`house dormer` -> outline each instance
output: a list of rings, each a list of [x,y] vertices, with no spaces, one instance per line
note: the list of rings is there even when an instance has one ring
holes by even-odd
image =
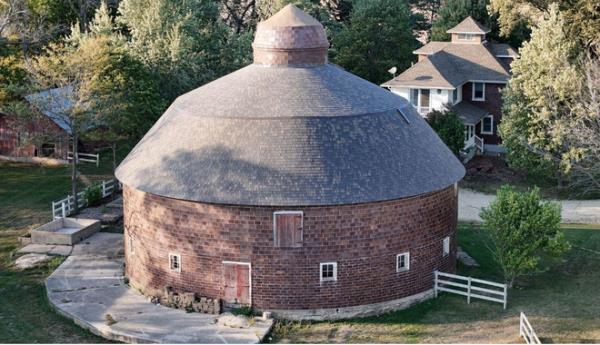
[[[481,44],[486,42],[486,34],[490,32],[490,29],[481,24],[469,16],[457,25],[446,32],[451,35],[451,43],[472,44]]]

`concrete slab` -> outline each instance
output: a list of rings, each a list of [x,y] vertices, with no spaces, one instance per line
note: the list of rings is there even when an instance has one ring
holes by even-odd
[[[15,262],[15,266],[19,269],[26,269],[34,267],[53,258],[50,256],[45,254],[41,254],[31,253],[30,254],[26,254],[18,258]]]
[[[71,255],[46,281],[47,294],[52,305],[62,314],[72,319],[79,325],[107,339],[132,343],[259,343],[266,335],[272,326],[272,320],[264,321],[258,319],[246,328],[233,328],[218,325],[216,321],[217,316],[208,314],[190,313],[153,304],[145,297],[124,284],[122,251],[123,234],[97,233],[84,242],[75,245]]]
[[[59,256],[66,256],[70,255],[73,247],[66,245],[58,245],[36,244],[30,244],[17,251],[17,253],[22,254],[26,254],[31,253],[52,255]]]

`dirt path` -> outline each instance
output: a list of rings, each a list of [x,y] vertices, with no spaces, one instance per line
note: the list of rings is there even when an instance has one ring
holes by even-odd
[[[562,223],[591,224],[600,224],[600,200],[558,200],[562,207]],[[487,207],[495,199],[495,195],[482,193],[466,189],[460,189],[459,194],[459,220],[464,221],[471,221],[480,222],[479,213],[483,207]]]

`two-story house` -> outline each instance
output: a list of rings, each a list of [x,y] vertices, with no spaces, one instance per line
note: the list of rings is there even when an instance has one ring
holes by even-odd
[[[502,152],[501,140],[498,135],[498,125],[501,120],[501,91],[510,77],[510,64],[517,55],[516,51],[508,45],[487,42],[486,35],[490,30],[476,21],[470,16],[448,31],[451,36],[451,42],[430,42],[413,53],[418,55],[418,61],[399,75],[382,85],[410,101],[423,117],[433,110],[443,110],[450,108],[457,113],[464,125],[465,141],[465,150],[472,150]]]

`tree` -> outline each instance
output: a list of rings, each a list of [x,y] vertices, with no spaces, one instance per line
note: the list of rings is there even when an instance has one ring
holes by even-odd
[[[512,288],[516,278],[524,274],[538,270],[541,252],[558,255],[569,249],[569,245],[560,229],[560,205],[552,202],[541,202],[539,194],[539,189],[535,188],[528,192],[520,193],[505,185],[498,190],[496,198],[488,208],[484,208],[480,214],[483,221],[483,228],[487,233],[489,240],[487,244],[495,259],[502,269],[506,283]]]
[[[569,111],[581,91],[581,76],[579,64],[581,48],[566,32],[562,15],[554,5],[548,17],[533,29],[531,40],[521,48],[519,57],[511,65],[513,74],[503,93],[503,120],[500,126],[500,133],[508,153],[508,161],[511,166],[537,175],[561,178],[559,166],[551,157],[565,153],[566,149],[564,138],[569,129],[570,123],[577,114]]]
[[[125,25],[131,36],[129,47],[131,54],[144,63],[153,73],[155,78],[161,86],[161,93],[167,100],[172,101],[178,96],[226,73],[239,66],[232,66],[231,61],[223,59],[222,51],[238,44],[238,35],[232,35],[231,30],[221,21],[217,3],[211,0],[172,1],[168,0],[123,0],[119,7],[121,23]],[[240,52],[234,47],[231,51]]]
[[[600,46],[600,6],[596,0],[490,0],[490,11],[498,15],[498,20],[500,27],[500,34],[505,37],[509,35],[515,27],[524,25],[538,25],[543,18],[548,15],[553,3],[562,12],[569,30],[572,30],[572,38],[578,40],[586,47],[590,47],[592,51]]]
[[[434,110],[427,115],[427,120],[429,124],[436,132],[441,139],[455,155],[459,155],[464,146],[464,127],[456,113],[451,111],[443,111]]]
[[[565,136],[565,146],[568,150],[560,155],[555,155],[554,158],[561,166],[568,178],[568,184],[570,191],[584,195],[600,195],[600,57],[600,53],[590,54],[586,57],[585,68],[585,84],[575,103],[571,106],[570,113],[575,114],[569,124],[569,128]]]
[[[99,50],[106,59],[103,67],[98,69],[94,78],[88,86],[91,94],[89,106],[98,130],[85,132],[86,136],[96,139],[100,138],[111,142],[113,161],[113,170],[116,170],[116,157],[117,141],[140,138],[153,125],[165,108],[166,102],[160,95],[158,85],[144,65],[130,54],[125,48],[125,42],[123,37],[115,34],[116,28],[111,19],[107,5],[103,3],[97,10],[93,20],[89,25],[91,31],[71,36],[71,44],[75,45],[87,55],[89,49]]]
[[[413,56],[412,52],[417,46],[416,40],[412,33],[411,20],[411,14],[407,2],[403,0],[356,0],[350,18],[349,25],[343,28],[339,34],[333,37],[333,46],[337,53],[333,57],[333,61],[353,73],[374,83],[379,84],[389,79],[388,69],[395,66],[399,71],[410,67]]]
[[[445,0],[439,9],[437,19],[433,21],[432,28],[431,40],[436,41],[450,41],[450,35],[445,32],[455,26],[469,16],[471,16],[476,20],[485,25],[489,26],[490,22],[486,8],[486,0]]]

